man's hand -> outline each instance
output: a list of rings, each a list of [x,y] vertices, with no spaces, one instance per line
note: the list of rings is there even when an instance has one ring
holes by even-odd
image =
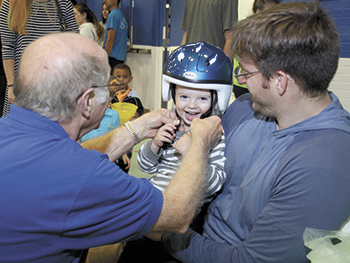
[[[209,150],[213,149],[218,143],[220,140],[222,135],[223,129],[221,125],[221,119],[217,116],[212,116],[205,119],[200,119],[196,118],[193,120],[190,128],[192,140],[196,140],[198,139],[202,140],[204,144],[209,146],[208,149]]]
[[[143,115],[140,117],[132,121],[132,123],[136,130],[141,140],[143,140],[149,138],[155,137],[157,133],[159,128],[165,124],[170,124],[175,125],[175,126],[179,124],[179,120],[177,118],[175,113],[169,110],[165,109],[159,109]]]

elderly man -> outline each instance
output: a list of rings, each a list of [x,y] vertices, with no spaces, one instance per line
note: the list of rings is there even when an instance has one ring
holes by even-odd
[[[110,94],[106,85],[109,75],[108,59],[105,51],[92,41],[78,34],[64,33],[48,35],[32,43],[25,51],[20,63],[14,86],[16,100],[8,116],[0,120],[0,191],[1,195],[0,210],[0,248],[1,260],[5,262],[73,262],[84,261],[88,248],[119,242],[139,237],[150,231],[163,231],[186,232],[200,200],[209,151],[220,139],[222,131],[219,118],[213,117],[207,120],[196,120],[191,129],[193,139],[181,166],[166,192],[162,193],[151,185],[148,180],[135,178],[123,172],[112,162],[139,141],[155,135],[159,127],[165,123],[179,124],[172,113],[164,109],[153,112],[86,144],[86,148],[95,148],[101,152],[84,149],[75,141],[91,130],[98,127],[110,100]]]
[[[231,105],[223,117],[222,122],[226,137],[226,167],[227,178],[222,193],[210,204],[202,235],[189,231],[185,235],[175,234],[165,234],[162,239],[172,254],[183,262],[282,263],[308,262],[302,236],[306,227],[329,230],[339,230],[350,215],[350,164],[349,160],[350,142],[350,114],[344,110],[336,96],[327,90],[329,84],[337,69],[340,47],[338,34],[334,23],[318,3],[311,2],[289,2],[268,9],[239,22],[234,30],[232,52],[239,57],[240,66],[236,73],[239,83],[246,84],[250,94],[242,95]]]

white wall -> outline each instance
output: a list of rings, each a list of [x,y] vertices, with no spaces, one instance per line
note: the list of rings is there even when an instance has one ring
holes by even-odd
[[[134,78],[130,86],[135,89],[139,94],[144,107],[151,110],[157,109],[161,107],[161,78],[163,62],[163,48],[159,47],[149,47],[151,54],[132,53],[128,53],[125,63],[131,67]],[[329,90],[333,91],[338,96],[344,107],[346,109],[350,112],[350,59],[341,58],[337,72],[330,86]],[[239,0],[239,19],[243,19],[247,16],[252,14],[252,8],[253,0]]]
[[[341,58],[339,62],[339,64],[337,72],[330,85],[329,90],[335,93],[339,98],[344,108],[350,112],[350,59],[346,58]]]
[[[128,53],[125,62],[125,64],[129,65],[132,71],[133,79],[130,86],[138,92],[140,96],[143,105],[145,109],[153,110],[161,108],[161,89],[163,57],[163,48],[157,47],[150,47],[151,54],[147,53],[146,54],[138,53]]]

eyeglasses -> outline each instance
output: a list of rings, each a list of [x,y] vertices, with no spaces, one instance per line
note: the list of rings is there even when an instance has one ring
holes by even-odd
[[[240,77],[245,77],[247,80],[248,78],[247,76],[251,75],[250,77],[254,76],[253,75],[253,74],[257,74],[261,72],[259,71],[257,71],[245,73],[241,74],[242,68],[239,66],[237,66],[234,71],[234,77],[238,79]]]
[[[92,88],[105,88],[107,87],[109,91],[109,97],[112,98],[114,97],[115,93],[120,86],[121,86],[121,82],[120,82],[119,78],[113,75],[111,75],[109,79],[109,83],[112,83],[113,80],[118,80],[119,82],[117,85],[115,82],[115,84],[99,85],[94,85],[90,87]],[[86,92],[84,90],[76,99],[77,102],[81,96]]]
[[[117,84],[119,85],[115,84],[106,84],[108,85],[99,86],[93,85],[95,86],[91,86],[91,88],[103,88],[107,87],[109,91],[109,95],[110,97],[114,97],[115,93],[115,91],[114,90],[119,86],[121,85]]]

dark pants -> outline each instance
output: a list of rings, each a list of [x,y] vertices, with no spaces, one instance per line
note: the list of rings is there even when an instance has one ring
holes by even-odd
[[[153,241],[143,236],[142,238],[135,240],[127,242],[125,247],[118,262],[119,263],[144,262],[161,263],[180,263],[180,262],[167,253],[160,242]],[[209,202],[204,204],[200,212],[193,221],[190,226],[194,230],[201,235],[203,231],[203,226],[205,218],[209,204]]]
[[[113,75],[113,70],[115,66],[119,64],[123,64],[124,62],[125,61],[121,61],[116,59],[112,57],[108,57],[109,61],[109,64],[111,68],[111,75]]]

